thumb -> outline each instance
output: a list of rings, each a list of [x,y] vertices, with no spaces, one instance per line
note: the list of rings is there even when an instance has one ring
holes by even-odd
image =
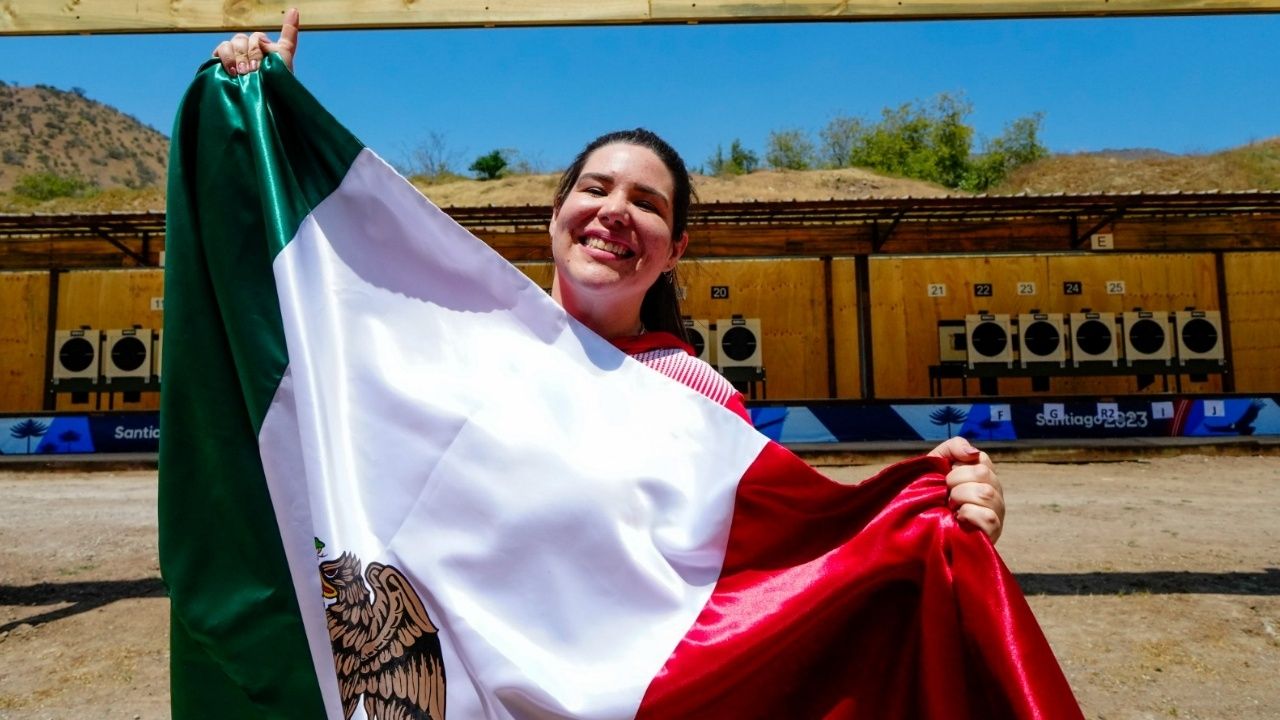
[[[292,48],[285,45],[279,42],[273,42],[268,38],[264,36],[259,39],[259,46],[264,56],[270,53],[278,53],[288,69],[292,71],[293,67]]]
[[[936,447],[929,455],[955,461],[974,462],[980,454],[979,450],[973,447],[965,437],[953,437]]]

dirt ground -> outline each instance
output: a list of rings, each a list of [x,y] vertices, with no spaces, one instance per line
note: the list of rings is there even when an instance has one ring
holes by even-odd
[[[1024,588],[1089,718],[1280,718],[1280,457],[1205,457],[1192,455],[1133,462],[1058,465],[1005,463],[1000,468],[1009,506],[1007,529],[998,547]],[[167,606],[155,556],[155,472],[7,472],[0,466],[0,681],[0,718],[167,718]],[[874,467],[824,467],[836,479],[855,480],[870,474]]]

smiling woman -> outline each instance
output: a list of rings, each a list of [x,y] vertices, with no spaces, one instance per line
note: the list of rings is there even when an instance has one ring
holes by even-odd
[[[692,194],[690,178],[681,158],[671,146],[649,130],[639,129],[606,134],[590,143],[563,174],[554,197],[550,231],[555,270],[551,294],[568,312],[608,340],[658,330],[684,337],[675,282],[675,269],[688,244],[687,219]]]

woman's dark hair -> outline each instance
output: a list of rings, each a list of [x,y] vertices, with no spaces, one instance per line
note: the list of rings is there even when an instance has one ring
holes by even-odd
[[[604,134],[589,143],[576,157],[560,178],[553,201],[553,208],[558,211],[576,183],[589,156],[599,148],[613,144],[628,144],[650,149],[663,163],[673,178],[672,217],[672,243],[676,242],[687,229],[690,207],[694,196],[691,179],[683,160],[672,146],[656,134],[646,129],[639,128]],[[687,343],[679,302],[676,269],[663,273],[647,291],[641,305],[640,319],[646,329],[669,332]]]

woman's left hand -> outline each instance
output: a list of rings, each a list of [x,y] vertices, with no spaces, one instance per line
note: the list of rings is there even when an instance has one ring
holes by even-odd
[[[965,438],[955,437],[936,447],[929,455],[946,459],[952,462],[952,468],[946,477],[950,504],[960,522],[981,529],[994,544],[1002,532],[1005,507],[1002,489],[989,456],[973,447]]]

